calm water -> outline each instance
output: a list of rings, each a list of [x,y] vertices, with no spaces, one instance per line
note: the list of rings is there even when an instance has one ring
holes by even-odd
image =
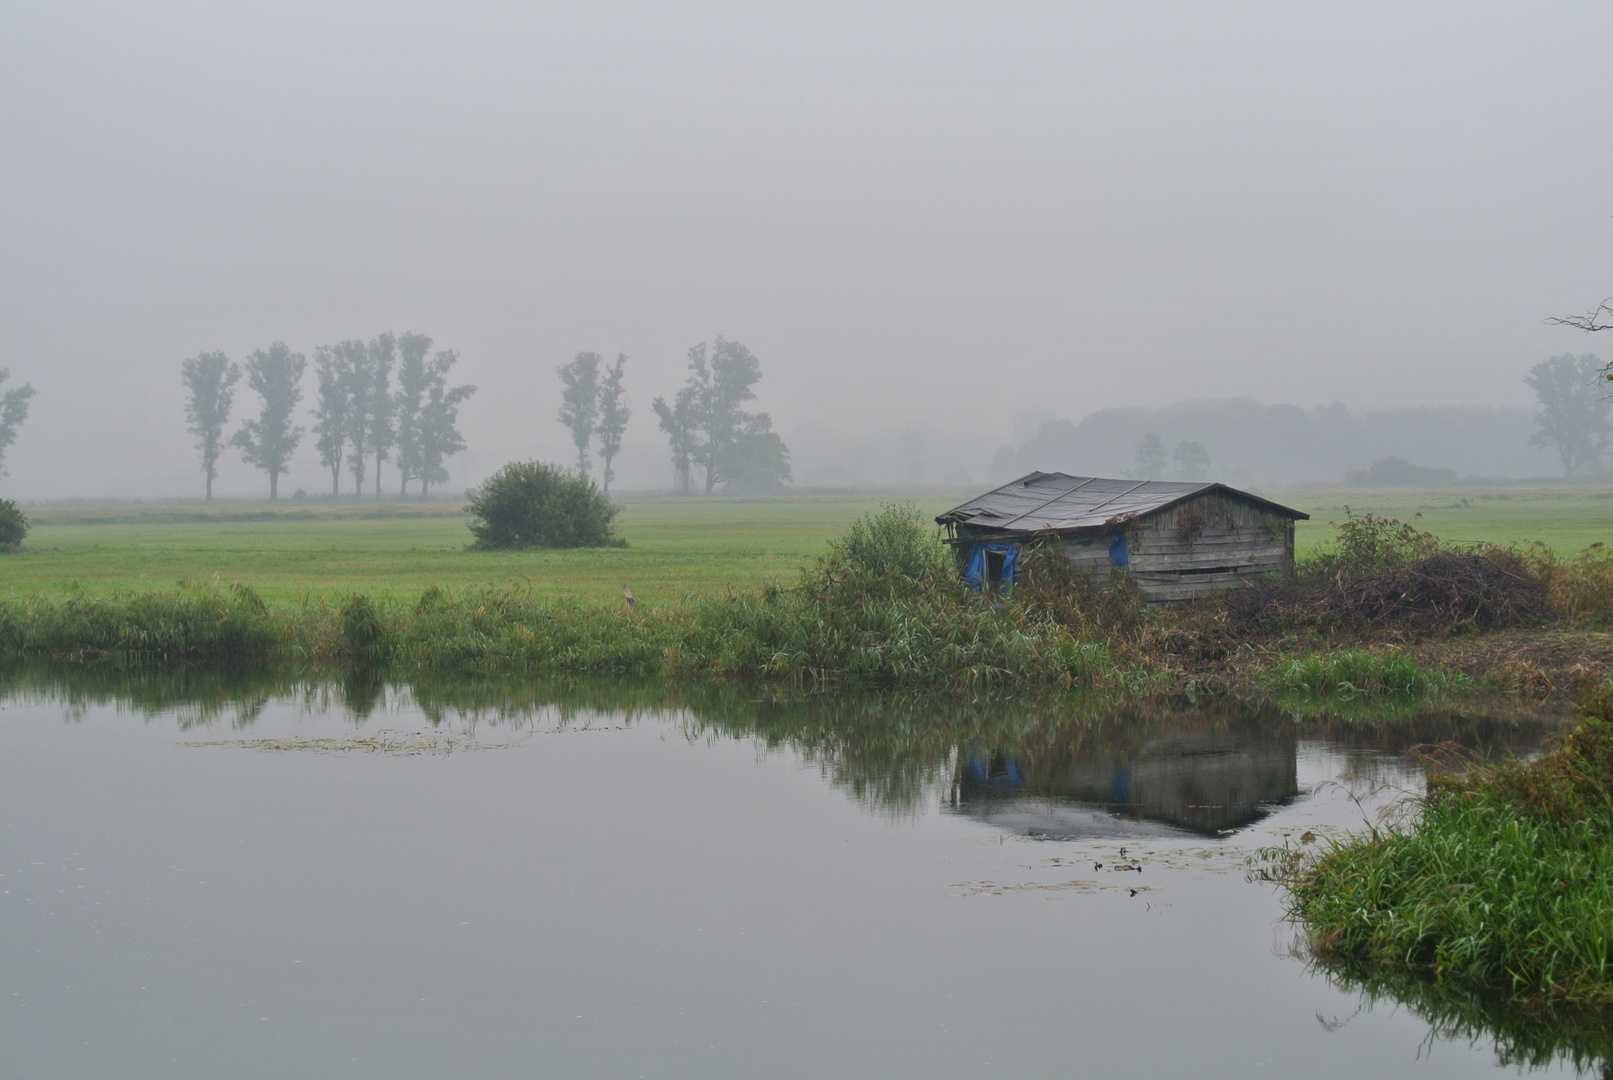
[[[1446,718],[1332,727],[1227,711],[1138,714],[1068,704],[947,706],[875,701],[755,702],[742,695],[670,700],[664,691],[552,691],[531,687],[402,688],[242,682],[79,684],[13,677],[0,719],[0,1074],[8,1077],[935,1077],[987,1071],[1002,1076],[1478,1076],[1506,1069],[1489,1034],[1459,1035],[1390,1000],[1370,1001],[1306,967],[1272,887],[1245,880],[1245,857],[1284,838],[1361,827],[1362,811],[1418,784],[1405,747],[1440,737],[1530,752],[1542,730],[1527,723],[1466,724]]]

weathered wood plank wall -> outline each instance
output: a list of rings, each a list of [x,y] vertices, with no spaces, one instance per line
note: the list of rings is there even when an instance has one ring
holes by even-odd
[[[1125,527],[1129,562],[1125,570],[1149,603],[1184,600],[1243,585],[1261,574],[1292,574],[1294,565],[1293,521],[1259,506],[1212,493],[1197,497],[1130,523]],[[1093,580],[1107,580],[1117,569],[1109,559],[1109,536],[1067,537],[1063,552],[1075,570]]]

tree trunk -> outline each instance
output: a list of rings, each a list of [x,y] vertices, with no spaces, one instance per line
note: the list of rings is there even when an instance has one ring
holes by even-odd
[[[210,503],[212,500],[212,492],[213,476],[210,471],[206,476],[206,502]]]
[[[375,466],[375,497],[378,502],[382,495],[381,477],[381,460],[378,455]]]
[[[608,495],[609,484],[612,477],[611,470],[611,456],[606,456],[604,460],[604,466],[602,490],[602,495]]]
[[[277,500],[277,486],[279,471],[270,469],[270,500],[273,501]]]

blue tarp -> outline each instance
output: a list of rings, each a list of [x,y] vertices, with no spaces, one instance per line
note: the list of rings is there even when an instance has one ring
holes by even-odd
[[[1015,560],[1020,546],[1012,543],[974,543],[963,579],[970,587],[977,590],[982,587],[986,576],[986,552],[995,552],[1003,554],[1001,578],[1005,585],[1012,586]]]
[[[1129,559],[1125,536],[1121,533],[1115,533],[1111,535],[1109,547],[1109,557],[1114,565],[1122,567],[1128,565]]]

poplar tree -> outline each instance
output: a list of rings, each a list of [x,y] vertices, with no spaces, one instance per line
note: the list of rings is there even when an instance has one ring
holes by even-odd
[[[320,461],[332,473],[332,498],[339,496],[340,479],[351,409],[351,380],[345,369],[344,358],[333,346],[319,346],[315,352],[315,366],[318,386],[313,429]]]
[[[465,449],[466,443],[457,427],[458,407],[476,391],[475,385],[466,384],[451,388],[446,385],[446,375],[459,358],[456,352],[445,350],[435,353],[431,368],[431,381],[420,418],[420,467],[421,497],[425,499],[431,483],[445,483],[449,478],[445,463],[447,458]]]
[[[604,460],[602,494],[607,495],[613,478],[612,461],[619,452],[631,412],[624,401],[623,375],[627,356],[620,352],[616,361],[607,372],[599,390],[599,418],[595,429],[600,439],[600,451]]]
[[[451,388],[447,386],[447,376],[458,359],[458,353],[443,349],[428,358],[433,339],[407,332],[396,339],[398,388],[391,397],[393,446],[400,477],[400,494],[406,494],[409,482],[418,481],[423,499],[432,483],[444,483],[448,478],[445,460],[465,448],[465,442],[457,427],[458,409],[477,389],[469,384]]]
[[[302,396],[301,382],[306,366],[306,357],[292,352],[283,342],[275,342],[266,350],[257,350],[249,356],[244,366],[248,384],[260,397],[262,405],[258,419],[245,421],[230,442],[241,451],[243,460],[269,473],[271,500],[277,499],[278,477],[285,472],[303,434],[303,428],[291,424],[293,412]]]
[[[431,382],[431,372],[428,357],[432,339],[423,335],[404,333],[397,340],[398,364],[398,388],[392,399],[395,463],[400,475],[400,495],[406,495],[408,483],[419,475],[421,468],[421,428],[422,416]]]
[[[579,352],[572,362],[556,369],[562,384],[562,405],[558,413],[558,420],[570,430],[573,442],[577,449],[577,472],[585,476],[589,468],[588,449],[599,414],[599,369],[602,359],[599,354],[591,352]]]
[[[221,350],[202,354],[182,361],[182,381],[189,392],[186,404],[187,430],[197,438],[196,447],[200,455],[205,478],[205,500],[211,503],[213,483],[217,475],[217,463],[225,445],[223,431],[228,422],[233,402],[234,387],[242,374],[239,365],[232,363]]]
[[[652,408],[658,416],[660,428],[668,437],[675,479],[679,492],[686,495],[690,493],[692,486],[693,449],[697,440],[694,405],[695,389],[687,385],[678,391],[670,406],[662,395],[652,400]]]
[[[348,395],[348,411],[343,431],[348,450],[345,459],[354,481],[355,498],[362,498],[371,430],[370,420],[374,404],[374,375],[369,346],[361,339],[349,339],[332,347],[339,359],[339,366],[346,379]]]
[[[396,439],[393,423],[395,405],[391,391],[391,373],[397,359],[396,340],[391,333],[383,333],[369,344],[370,385],[372,400],[369,410],[369,443],[375,463],[375,495],[378,500],[381,495],[381,464],[389,459]]]

